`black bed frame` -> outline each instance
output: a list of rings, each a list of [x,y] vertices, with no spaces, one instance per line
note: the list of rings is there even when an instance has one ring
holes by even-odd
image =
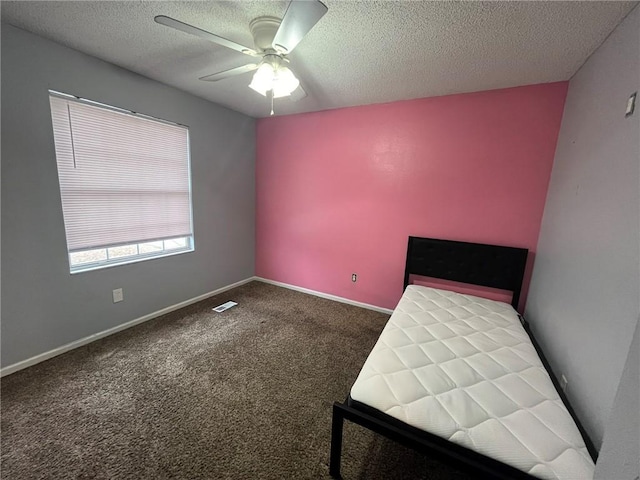
[[[412,274],[511,291],[514,310],[518,307],[528,253],[528,249],[426,238],[409,237],[404,282],[404,289],[409,283]],[[335,402],[333,406],[332,432],[330,462],[330,475],[335,478],[341,478],[340,469],[344,419],[349,420],[417,451],[435,456],[441,461],[471,473],[478,479],[513,480],[536,478],[520,470],[402,422],[373,408],[355,401],[348,396],[344,403]],[[597,454],[593,445],[573,411],[523,317],[520,318],[565,405],[579,428],[590,454],[595,461]]]
[[[408,286],[411,275],[416,275],[460,282],[475,285],[490,287],[513,292],[512,297],[512,306],[517,310],[520,297],[522,284],[528,253],[528,249],[465,242],[415,237],[409,237],[404,280],[404,290]]]

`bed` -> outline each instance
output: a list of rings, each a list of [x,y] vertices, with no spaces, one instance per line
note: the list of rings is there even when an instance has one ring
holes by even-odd
[[[364,364],[345,401],[333,403],[330,475],[340,479],[343,423],[346,419],[472,473],[474,478],[587,480],[593,477],[595,450],[560,390],[524,320],[517,312],[528,253],[526,249],[409,236],[404,282],[404,294]],[[410,284],[413,276],[428,277],[512,292],[511,304],[442,289]]]

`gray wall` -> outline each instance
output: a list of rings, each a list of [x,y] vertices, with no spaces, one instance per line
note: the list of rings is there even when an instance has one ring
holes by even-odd
[[[619,383],[640,309],[640,270],[639,266],[640,222],[640,104],[632,117],[625,118],[624,111],[629,95],[640,89],[640,9],[636,7],[570,81],[549,189],[525,314],[558,376],[564,373],[568,380],[568,397],[596,445],[600,446]]]
[[[635,332],[618,391],[616,395],[612,413],[607,424],[602,447],[596,468],[595,478],[603,480],[636,480],[640,474],[640,323],[636,327]]]
[[[2,252],[2,365],[7,366],[60,346],[249,277],[254,274],[255,228],[255,132],[253,119],[12,27],[3,25],[1,50],[2,72],[1,112],[2,116],[1,178]],[[49,88],[184,124],[190,126],[193,209],[195,252],[73,275],[69,271],[48,98]],[[124,289],[125,302],[112,304],[111,291],[119,286]]]

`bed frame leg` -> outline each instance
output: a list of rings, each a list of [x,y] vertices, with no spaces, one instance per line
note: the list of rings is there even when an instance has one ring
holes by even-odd
[[[336,402],[333,406],[332,429],[330,460],[329,472],[332,478],[340,479],[342,442],[344,419],[340,404]]]

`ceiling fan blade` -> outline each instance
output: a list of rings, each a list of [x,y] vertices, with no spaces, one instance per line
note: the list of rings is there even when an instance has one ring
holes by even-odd
[[[326,6],[318,0],[292,0],[289,5],[273,41],[273,48],[281,53],[290,53],[302,39],[325,14],[328,10]]]
[[[256,56],[258,55],[256,51],[227,39],[175,19],[162,15],[158,15],[154,19],[157,23],[201,38],[226,47],[251,56]]]
[[[301,100],[308,96],[306,92],[303,88],[301,83],[295,90],[291,93],[290,98],[293,102],[296,102]]]
[[[238,67],[223,71],[213,74],[205,76],[199,78],[199,80],[215,82],[226,78],[245,73],[258,69],[258,64],[251,63]]]

